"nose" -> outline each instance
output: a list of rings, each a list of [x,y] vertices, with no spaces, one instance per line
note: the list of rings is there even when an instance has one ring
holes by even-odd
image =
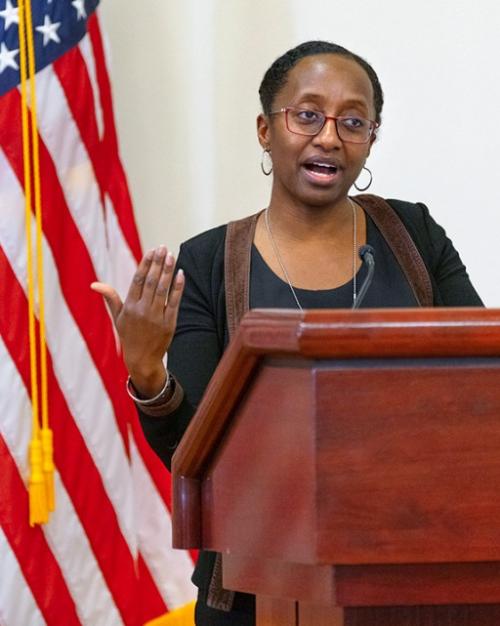
[[[314,144],[322,146],[326,150],[330,150],[341,147],[343,143],[339,136],[335,118],[327,117],[324,125],[320,132],[314,137]]]

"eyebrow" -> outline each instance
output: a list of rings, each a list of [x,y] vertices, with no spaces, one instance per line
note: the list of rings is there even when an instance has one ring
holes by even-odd
[[[366,100],[353,98],[350,98],[343,102],[343,106],[362,106],[365,108],[369,108],[368,104]],[[296,101],[309,100],[307,99],[314,100],[318,100],[323,98],[323,96],[319,94],[310,92],[306,92],[296,99]]]

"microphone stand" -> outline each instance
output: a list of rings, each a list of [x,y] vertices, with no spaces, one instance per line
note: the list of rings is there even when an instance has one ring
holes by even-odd
[[[368,245],[363,245],[359,250],[359,256],[363,264],[368,265],[368,271],[364,281],[361,287],[358,295],[352,307],[353,310],[359,308],[372,282],[375,268],[374,250],[372,246]]]

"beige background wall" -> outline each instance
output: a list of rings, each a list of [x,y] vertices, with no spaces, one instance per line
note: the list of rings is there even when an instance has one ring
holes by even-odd
[[[144,247],[165,243],[175,249],[181,241],[209,227],[252,212],[267,204],[269,183],[259,171],[260,152],[255,133],[255,119],[259,109],[257,91],[262,75],[272,61],[288,48],[306,39],[323,38],[342,44],[365,57],[378,71],[386,97],[382,131],[368,163],[374,174],[373,193],[427,203],[436,219],[445,226],[467,265],[474,282],[488,306],[500,306],[500,263],[496,252],[500,230],[500,37],[500,4],[495,0],[477,0],[474,4],[463,0],[318,0],[307,3],[300,0],[195,0],[102,0],[101,15],[109,37],[116,112],[123,158],[128,175]]]

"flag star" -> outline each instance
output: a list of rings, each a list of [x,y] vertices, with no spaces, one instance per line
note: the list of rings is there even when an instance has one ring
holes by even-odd
[[[5,9],[0,11],[0,17],[4,18],[5,22],[5,31],[9,28],[11,24],[15,23],[19,23],[18,8],[12,6],[11,0],[7,0]]]
[[[72,2],[72,6],[74,7],[77,12],[77,18],[78,20],[86,18],[87,16],[84,4],[84,0],[73,0]]]
[[[57,22],[52,23],[50,19],[49,15],[45,15],[44,20],[44,24],[36,27],[37,31],[43,34],[44,39],[43,44],[45,47],[51,40],[57,43],[60,43],[60,39],[57,33],[57,29],[60,27],[61,23]]]
[[[16,70],[20,68],[14,58],[18,53],[19,49],[8,50],[4,42],[0,42],[0,74],[8,67]]]

